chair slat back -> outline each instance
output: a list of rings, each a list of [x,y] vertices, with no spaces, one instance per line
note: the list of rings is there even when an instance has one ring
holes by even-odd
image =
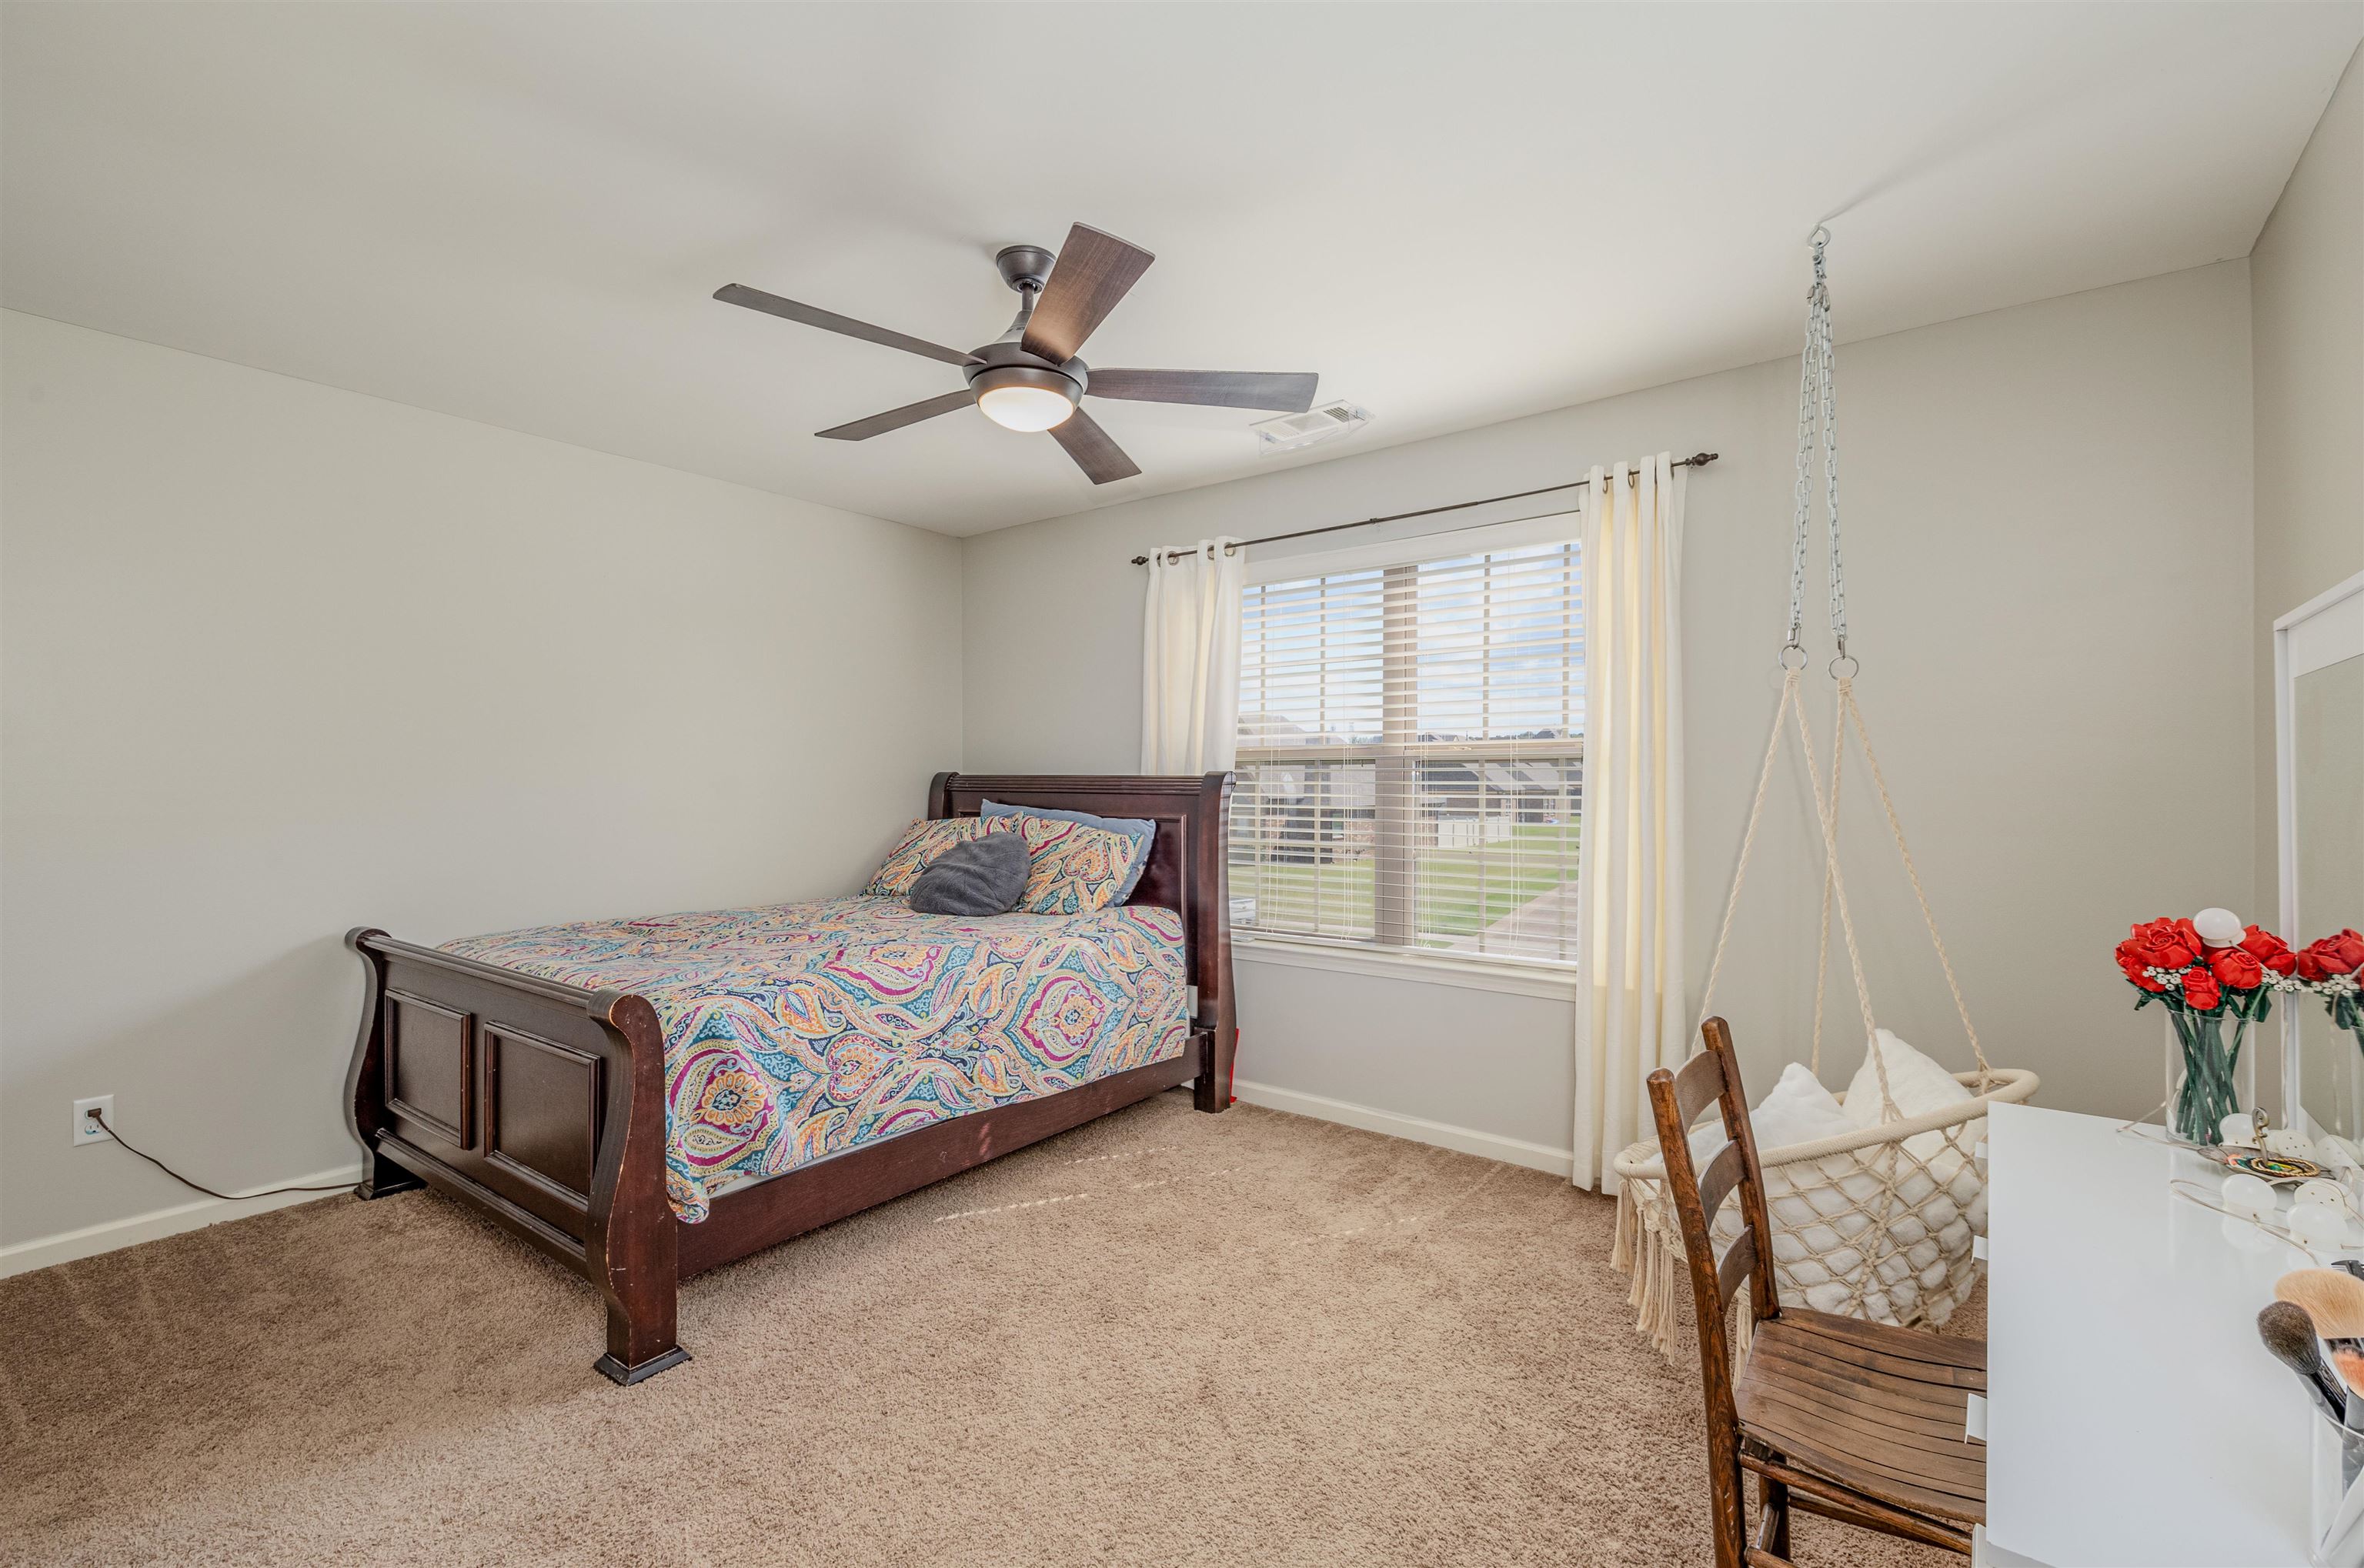
[[[1699,1174],[1700,1201],[1703,1211],[1710,1216],[1716,1214],[1745,1173],[1745,1162],[1740,1143],[1729,1140]]]
[[[1725,1090],[1726,1079],[1723,1062],[1712,1050],[1691,1057],[1674,1075],[1677,1113],[1682,1125],[1687,1128],[1694,1123],[1707,1106],[1721,1099]]]
[[[1749,1281],[1759,1262],[1754,1233],[1744,1230],[1727,1250],[1716,1268],[1716,1310],[1720,1316],[1742,1285]]]
[[[1729,1027],[1722,1018],[1710,1018],[1702,1028],[1705,1049],[1678,1070],[1657,1069],[1646,1080],[1669,1192],[1678,1214],[1692,1285],[1707,1421],[1719,1563],[1741,1561],[1734,1552],[1747,1533],[1740,1461],[1740,1426],[1734,1396],[1726,1309],[1745,1282],[1753,1291],[1751,1307],[1759,1323],[1779,1318],[1779,1301],[1769,1266],[1771,1232],[1760,1165]],[[1711,1103],[1719,1106],[1727,1142],[1701,1173],[1692,1159],[1687,1135],[1692,1122]],[[1741,1233],[1720,1261],[1713,1251],[1712,1227],[1715,1214],[1736,1189],[1739,1201]]]

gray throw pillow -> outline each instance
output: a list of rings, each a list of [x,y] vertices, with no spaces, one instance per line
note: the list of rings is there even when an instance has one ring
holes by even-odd
[[[924,866],[909,895],[909,906],[919,912],[976,917],[995,915],[1012,909],[1024,891],[1030,870],[1030,848],[1024,834],[1015,830],[984,834],[942,852]]]

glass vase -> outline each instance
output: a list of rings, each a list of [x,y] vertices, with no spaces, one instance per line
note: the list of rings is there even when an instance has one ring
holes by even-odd
[[[2172,1010],[2169,1018],[2183,1058],[2184,1073],[2173,1101],[2174,1132],[2183,1141],[2213,1148],[2222,1143],[2221,1122],[2241,1110],[2235,1073],[2247,1019],[2236,1018],[2229,1041],[2225,1034],[2225,1014]]]

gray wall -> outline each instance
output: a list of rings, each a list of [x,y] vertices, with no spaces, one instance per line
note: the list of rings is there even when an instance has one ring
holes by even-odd
[[[121,1121],[219,1184],[251,1187],[351,1164],[335,1109],[359,980],[335,933],[363,920],[425,940],[542,920],[840,892],[869,868],[934,767],[1130,769],[1137,760],[1141,548],[1225,531],[1250,535],[1551,483],[1598,461],[1712,446],[1724,460],[1691,479],[1687,579],[1690,966],[1702,971],[1767,716],[1783,606],[1795,369],[1786,361],[958,541],[77,328],[6,314],[5,371],[0,885],[0,1247],[156,1211],[187,1195],[117,1150],[68,1146],[69,1102],[114,1092]],[[2105,952],[2129,918],[2238,899],[2256,884],[2252,614],[2249,275],[2237,261],[1845,346],[1841,369],[1850,581],[1864,694],[1993,1058],[2043,1071],[2050,1105],[2138,1111],[2158,1070],[2156,1027],[2132,1018]],[[1553,997],[1243,962],[1243,1077],[1545,1151],[1567,1147],[1568,1006]],[[1813,892],[1811,823],[1793,788],[1770,829],[1723,995],[1759,1082],[1803,1047]],[[1901,882],[1863,818],[1849,847],[1883,1019],[1947,1060],[1964,1059]]]
[[[0,1032],[0,1245],[116,1222],[195,1198],[116,1147],[69,1145],[72,1100],[112,1092],[125,1134],[215,1185],[236,1191],[350,1167],[358,1158],[337,1107],[361,995],[359,965],[338,938],[357,922],[424,941],[538,922],[838,894],[859,883],[959,749],[959,546],[940,536],[12,312],[4,316],[5,752],[0,903],[6,936]]]
[[[2154,1014],[2136,1019],[2108,953],[2130,919],[2243,899],[2253,885],[2250,354],[2247,262],[2237,261],[1843,346],[1839,369],[1846,564],[1861,694],[1991,1060],[2041,1072],[2044,1104],[2112,1113],[2142,1111],[2158,1095],[2160,1040]],[[1688,944],[1693,974],[1703,973],[1768,717],[1786,601],[1797,370],[1783,361],[1450,436],[975,537],[965,542],[966,765],[976,770],[1136,767],[1141,576],[1128,559],[1148,545],[1287,529],[1545,484],[1622,458],[1710,447],[1723,458],[1690,479],[1684,595],[1689,781]],[[1286,1089],[1564,1151],[1568,1146],[1568,1006],[1552,1000],[1243,962],[1241,1076]],[[1720,995],[1760,1086],[1806,1045],[1816,891],[1812,828],[1798,787],[1768,829]],[[1968,1062],[1901,873],[1870,817],[1857,817],[1848,858],[1881,1020],[1945,1061]],[[1839,1043],[1824,1077],[1842,1084],[1861,1053]]]
[[[2252,252],[2256,556],[2254,611],[2257,918],[2272,925],[2280,906],[2270,629],[2275,619],[2364,568],[2364,53],[2353,60]]]

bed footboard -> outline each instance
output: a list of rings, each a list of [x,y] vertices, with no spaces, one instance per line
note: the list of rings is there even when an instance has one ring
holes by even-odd
[[[349,1125],[367,1153],[358,1195],[368,1199],[426,1184],[463,1200],[598,1286],[608,1306],[608,1351],[594,1365],[618,1384],[633,1384],[689,1358],[676,1342],[677,1223],[666,1199],[663,1040],[653,1006],[636,995],[567,986],[392,940],[384,931],[361,927],[345,939],[365,963],[368,990],[347,1085]]]

